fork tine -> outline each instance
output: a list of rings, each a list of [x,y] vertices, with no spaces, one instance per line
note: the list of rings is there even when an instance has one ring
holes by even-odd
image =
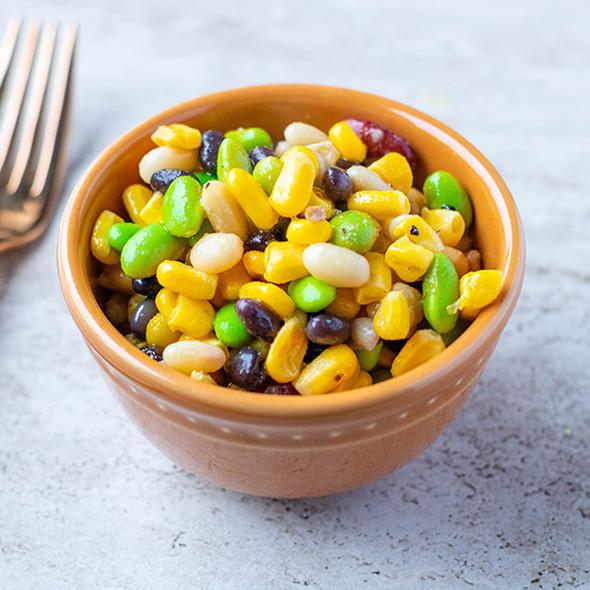
[[[3,125],[0,131],[0,174],[2,173],[12,144],[22,105],[28,83],[40,26],[39,20],[35,20],[29,27],[25,38],[23,51],[17,67],[16,76],[16,80],[8,99],[8,104],[4,119]]]
[[[42,110],[43,103],[47,88],[57,31],[56,24],[49,24],[44,27],[38,49],[38,56],[32,76],[30,98],[27,104],[19,145],[15,155],[13,168],[6,186],[6,195],[12,195],[16,193],[22,182],[28,167]]]
[[[39,197],[45,189],[48,181],[51,177],[51,169],[55,154],[59,147],[59,135],[61,124],[67,110],[66,105],[68,95],[77,35],[77,25],[69,24],[65,30],[56,65],[56,89],[47,119],[47,124],[44,131],[39,156],[39,160],[29,193],[32,198]]]
[[[8,22],[3,40],[0,46],[0,92],[2,91],[10,66],[17,42],[22,20],[20,17],[11,17]]]

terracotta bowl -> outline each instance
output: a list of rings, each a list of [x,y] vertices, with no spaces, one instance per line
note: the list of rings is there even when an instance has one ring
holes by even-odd
[[[504,182],[489,162],[460,135],[428,116],[388,99],[351,90],[311,85],[271,85],[231,90],[191,100],[151,118],[116,140],[95,160],[74,189],[62,219],[58,257],[60,282],[70,311],[94,357],[132,420],[154,445],[189,472],[229,489],[256,495],[287,498],[326,495],[354,488],[382,478],[415,457],[434,441],[462,407],[481,374],[517,302],[524,275],[524,237],[515,204]],[[428,172],[441,168],[456,175],[468,191],[474,204],[478,244],[487,267],[503,269],[505,278],[502,294],[494,304],[485,309],[459,339],[433,360],[400,377],[362,389],[317,397],[275,396],[243,392],[200,383],[153,362],[135,348],[109,323],[96,301],[92,286],[95,270],[89,251],[89,238],[95,217],[105,208],[121,211],[120,193],[128,184],[139,181],[137,166],[142,155],[152,147],[149,137],[157,125],[183,121],[202,129],[256,125],[265,127],[275,137],[280,137],[286,124],[294,120],[307,121],[325,130],[336,121],[350,116],[371,119],[395,130],[409,140],[419,155],[418,187]]]

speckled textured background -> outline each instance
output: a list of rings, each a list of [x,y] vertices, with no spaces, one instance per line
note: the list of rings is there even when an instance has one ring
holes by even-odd
[[[99,150],[126,129],[164,107],[199,94],[240,85],[278,81],[322,82],[364,89],[414,105],[451,125],[478,146],[496,165],[517,198],[528,239],[528,273],[521,302],[470,402],[443,436],[417,460],[376,485],[335,497],[302,501],[276,501],[247,497],[217,489],[182,472],[157,452],[133,428],[102,382],[61,300],[55,270],[56,222],[39,246],[0,258],[0,586],[5,590],[101,589],[145,589],[396,588],[425,589],[590,587],[590,245],[590,193],[588,184],[590,60],[590,5],[587,1],[469,2],[311,2],[288,3],[111,1],[96,2],[9,0],[0,4],[0,22],[13,13],[75,19],[81,24],[74,126],[66,191]]]

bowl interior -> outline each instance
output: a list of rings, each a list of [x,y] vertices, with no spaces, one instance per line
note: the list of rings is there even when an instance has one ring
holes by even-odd
[[[134,357],[135,364],[142,355],[109,324],[92,295],[92,284],[96,269],[89,250],[89,239],[94,221],[104,208],[122,212],[121,193],[126,186],[140,180],[137,170],[139,159],[153,146],[149,137],[157,125],[183,121],[202,129],[216,128],[223,131],[240,126],[262,126],[275,138],[281,138],[284,127],[294,120],[309,122],[325,130],[338,120],[350,117],[368,118],[386,126],[408,139],[418,154],[419,163],[414,186],[420,187],[426,175],[434,170],[443,169],[453,173],[466,188],[474,204],[477,241],[486,267],[502,269],[505,273],[505,286],[502,296],[479,315],[463,336],[434,360],[395,380],[365,389],[322,397],[338,398],[365,395],[369,389],[387,391],[402,389],[430,372],[441,369],[488,330],[492,329],[494,321],[505,323],[516,300],[522,279],[522,252],[518,251],[520,228],[517,213],[507,188],[489,162],[457,134],[429,117],[405,106],[383,98],[350,90],[304,85],[277,85],[239,89],[203,97],[180,105],[154,117],[118,139],[99,156],[77,186],[64,216],[61,240],[62,282],[70,308],[77,307],[72,313],[88,340],[88,330],[104,331],[98,340],[108,340],[109,346],[98,352],[106,355],[120,346],[120,354]],[[214,392],[220,388],[198,384],[165,368],[156,367],[171,384],[181,378],[189,397],[191,388]],[[286,399],[281,396],[272,404],[317,403],[317,399]],[[143,380],[148,383],[155,372],[152,366],[144,362],[147,369]],[[244,397],[259,396],[237,392]]]

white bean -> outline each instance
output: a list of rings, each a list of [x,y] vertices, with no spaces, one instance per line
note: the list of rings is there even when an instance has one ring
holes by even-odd
[[[164,364],[185,374],[189,375],[194,371],[200,371],[206,373],[214,372],[222,368],[226,360],[226,356],[224,352],[220,347],[207,343],[194,340],[189,341],[181,341],[170,344],[165,348],[162,355]]]
[[[168,168],[192,171],[198,168],[198,164],[197,155],[195,150],[184,150],[162,145],[151,150],[144,155],[139,164],[139,174],[143,181],[149,184],[152,174],[159,170]]]
[[[213,274],[217,274],[228,270],[237,264],[241,259],[243,252],[243,242],[237,235],[229,233],[211,233],[203,236],[193,247],[191,251],[190,258],[191,265],[198,270]]]
[[[280,158],[290,147],[290,146],[287,141],[282,140],[277,143],[274,149],[275,155]]]
[[[370,268],[366,259],[361,255],[346,248],[326,243],[317,243],[307,247],[303,254],[303,264],[311,275],[336,287],[360,287],[368,281],[370,276]]]
[[[334,166],[340,157],[340,153],[330,140],[308,145],[307,147],[313,151],[317,156],[320,163],[320,169],[317,178],[321,181],[327,168]]]
[[[313,125],[301,122],[292,122],[284,129],[284,135],[285,139],[290,146],[306,145],[326,141],[328,140],[328,135]]]
[[[246,239],[248,232],[248,223],[245,215],[243,211],[239,206],[224,183],[216,180],[206,183],[202,190],[201,203],[213,228],[218,232],[235,234],[243,240]]]
[[[379,337],[374,328],[373,318],[363,317],[361,318],[355,318],[352,323],[351,336],[352,341],[362,350],[373,350],[379,341]]]
[[[356,165],[347,169],[347,172],[352,181],[354,191],[367,190],[392,190],[391,186],[382,180],[380,176],[375,172],[364,166]]]

